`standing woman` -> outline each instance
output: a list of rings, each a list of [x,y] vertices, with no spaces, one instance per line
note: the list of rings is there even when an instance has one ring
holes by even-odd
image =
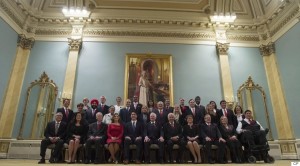
[[[209,114],[211,117],[211,123],[215,123],[215,124],[219,125],[219,121],[217,113],[215,112],[213,104],[207,104],[206,108],[207,114]]]
[[[120,122],[120,119],[119,114],[115,113],[112,119],[112,123],[108,125],[107,136],[108,137],[107,142],[109,151],[111,156],[110,155],[109,161],[111,161],[115,163],[117,163],[116,156],[115,156],[118,151],[119,151],[120,147],[120,145],[122,142],[123,133],[124,129]]]
[[[213,108],[213,111],[216,113],[218,109],[217,107],[217,103],[216,105],[215,101],[210,101],[209,104],[211,104]]]
[[[245,120],[245,116],[243,114],[243,110],[241,106],[240,105],[236,105],[234,109],[234,112],[237,118],[238,123],[239,122],[243,120],[244,118]]]
[[[112,119],[115,113],[115,106],[113,105],[112,104],[109,108],[109,112],[108,113],[104,115],[102,122],[108,125],[112,122]]]
[[[83,118],[82,119],[82,115],[80,112],[76,112],[78,113],[75,113],[75,117],[71,122],[69,125],[67,132],[67,139],[69,155],[69,163],[75,163],[76,154],[78,149],[80,145],[84,143],[87,134],[88,128],[88,127],[85,122]]]
[[[173,113],[175,117],[175,121],[181,125],[181,127],[184,123],[184,122],[181,110],[179,105],[177,104],[175,104],[174,107],[174,112]]]
[[[194,158],[193,164],[194,163],[201,163],[201,159],[199,143],[199,129],[198,125],[194,124],[193,123],[193,115],[187,115],[186,117],[187,123],[188,124],[183,127],[183,136],[185,141],[187,142],[188,148],[192,154]]]
[[[149,100],[147,104],[149,110],[149,114],[155,110],[155,103],[151,100]]]

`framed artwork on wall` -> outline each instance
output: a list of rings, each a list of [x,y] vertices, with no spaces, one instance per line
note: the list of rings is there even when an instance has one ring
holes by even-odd
[[[125,72],[124,95],[124,100],[133,98],[133,96],[138,96],[140,104],[147,105],[148,100],[152,100],[155,104],[159,101],[165,101],[165,99],[169,98],[172,105],[173,103],[173,87],[172,56],[167,54],[127,54],[125,64]]]

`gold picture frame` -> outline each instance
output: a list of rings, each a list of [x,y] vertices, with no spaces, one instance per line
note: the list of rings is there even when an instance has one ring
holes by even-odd
[[[144,105],[147,101],[152,100],[155,104],[159,101],[163,101],[168,98],[173,105],[173,79],[172,60],[172,56],[168,54],[127,54],[125,64],[125,72],[124,95],[124,99],[132,99],[135,94],[139,97],[139,102]]]

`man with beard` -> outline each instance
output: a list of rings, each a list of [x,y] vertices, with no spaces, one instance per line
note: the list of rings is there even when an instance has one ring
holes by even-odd
[[[91,108],[86,111],[86,120],[87,120],[89,124],[91,124],[97,121],[96,118],[96,114],[99,112],[97,108],[99,103],[100,102],[96,99],[92,99],[91,102]]]

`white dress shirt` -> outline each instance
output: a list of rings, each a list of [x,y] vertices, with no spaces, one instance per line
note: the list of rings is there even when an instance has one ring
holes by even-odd
[[[243,132],[245,130],[243,129],[242,128],[242,123],[241,120],[238,124],[237,129],[236,127],[236,132],[239,134]],[[264,130],[264,129],[258,121],[255,122],[260,126],[260,130]],[[250,120],[245,118],[244,121],[248,123],[249,124],[250,124]]]

